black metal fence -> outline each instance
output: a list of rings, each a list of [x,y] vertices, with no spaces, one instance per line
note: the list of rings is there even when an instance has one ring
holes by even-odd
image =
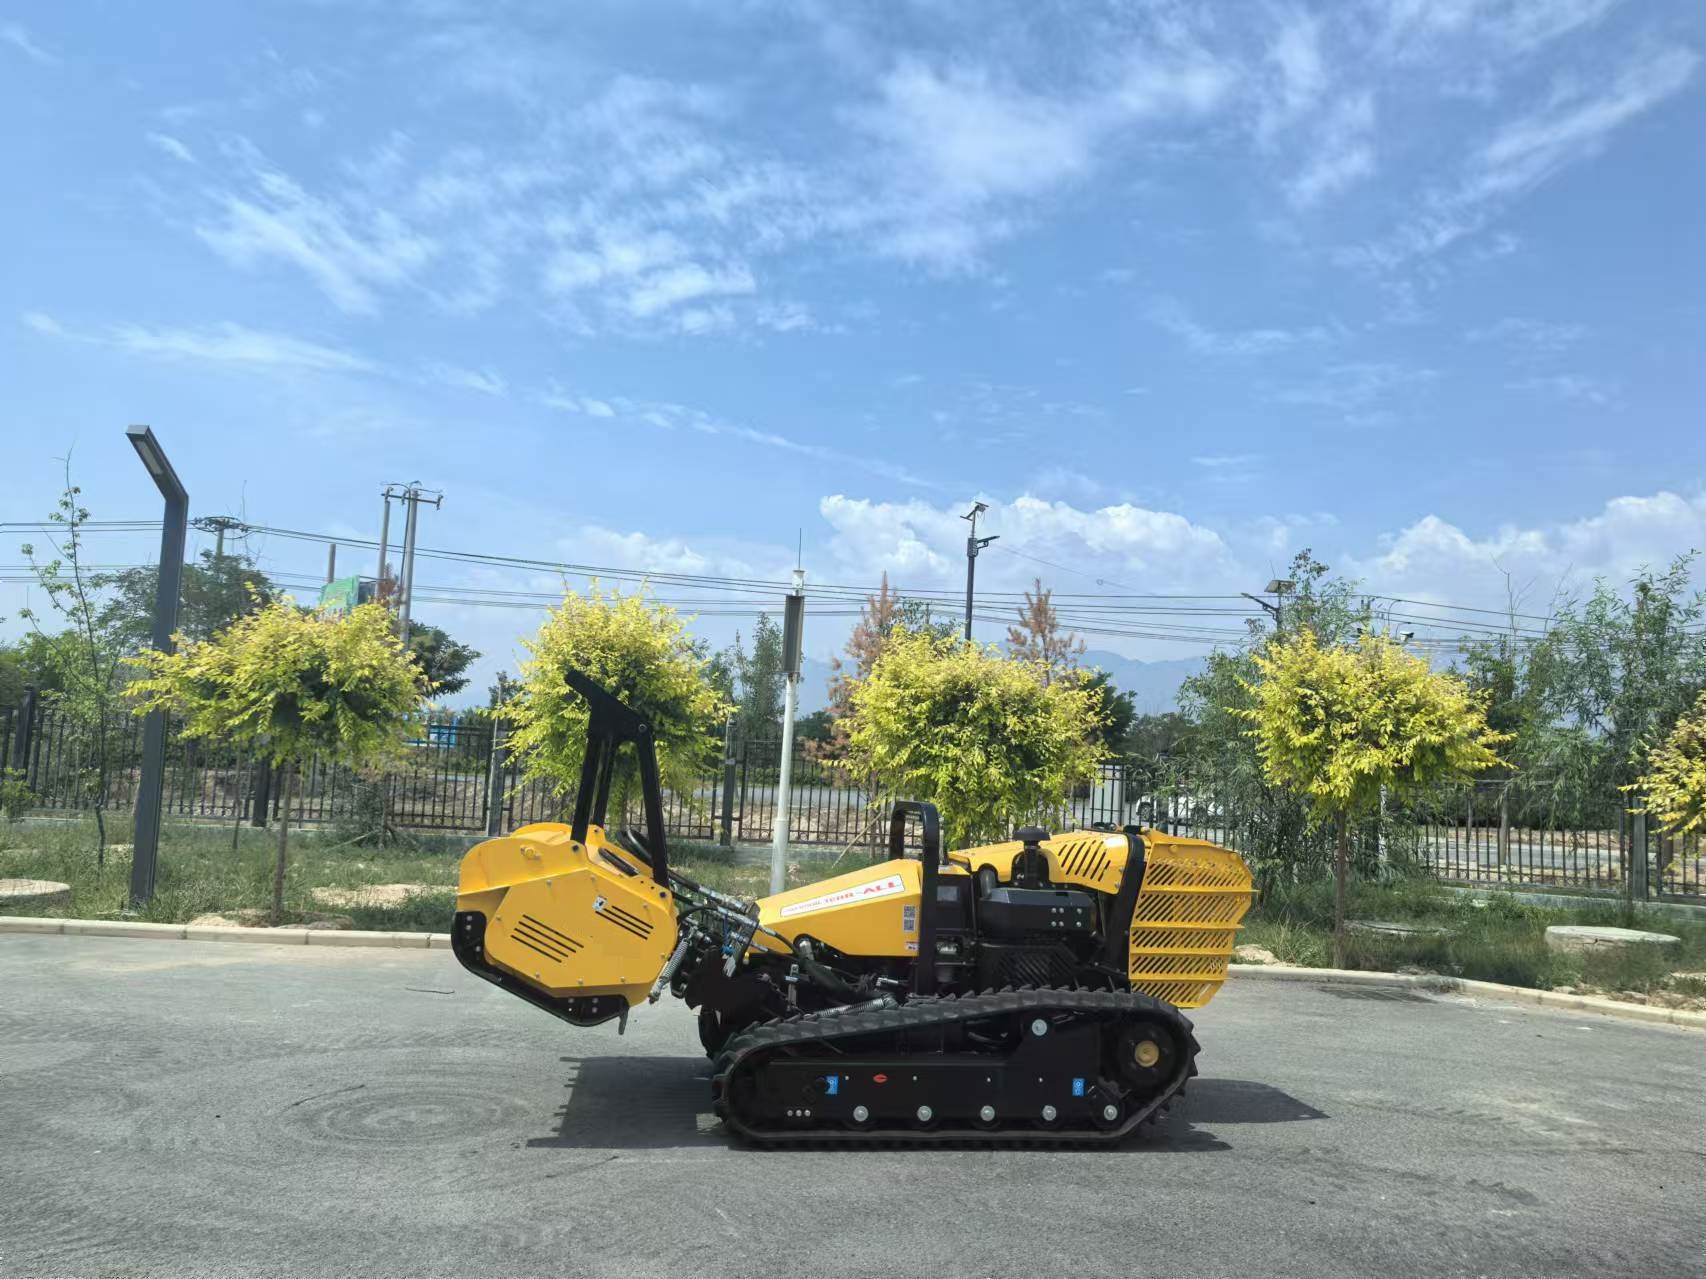
[[[1441,791],[1421,801],[1397,805],[1354,833],[1358,862],[1404,864],[1451,882],[1563,889],[1706,901],[1706,851],[1698,835],[1676,840],[1650,831],[1617,795],[1592,808],[1573,803],[1567,821],[1546,795],[1526,792],[1521,781],[1497,781]],[[526,779],[505,746],[503,730],[484,717],[431,719],[384,771],[359,773],[313,760],[302,772],[292,820],[371,831],[383,826],[415,832],[498,833],[563,816],[570,802],[541,781]],[[1254,799],[1232,804],[1221,797],[1240,791],[1211,780],[1189,781],[1163,762],[1143,769],[1110,762],[1070,799],[1067,820],[1076,825],[1135,823],[1238,848],[1259,868],[1325,863],[1331,854],[1331,832],[1309,829],[1295,805]],[[690,841],[767,842],[774,836],[780,769],[779,740],[732,741],[689,784],[666,788],[666,822],[671,838]],[[101,736],[52,706],[27,706],[0,714],[0,761],[27,784],[33,811],[48,813],[92,808],[102,790]],[[280,789],[265,762],[227,745],[185,738],[174,729],[169,735],[163,811],[168,817],[267,824],[279,814]],[[791,843],[876,851],[886,839],[888,801],[812,741],[796,741],[788,819]],[[127,717],[106,727],[104,808],[128,811],[135,801],[141,754],[141,722]]]

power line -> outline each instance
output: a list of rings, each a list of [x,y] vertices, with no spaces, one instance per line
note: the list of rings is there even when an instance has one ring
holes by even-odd
[[[997,544],[996,549],[1104,585],[1120,586],[1127,594],[1051,592],[1060,619],[1082,633],[1216,644],[1247,639],[1249,631],[1189,623],[1190,618],[1247,619],[1258,616],[1231,593],[1140,593],[1120,583]],[[779,579],[627,568],[444,548],[416,548],[418,558],[483,567],[673,587],[688,594],[667,597],[672,606],[696,610],[703,616],[729,616],[780,609],[776,601],[789,585]],[[1496,624],[1483,618],[1502,617],[1545,623],[1552,617],[1384,594],[1371,594],[1363,598],[1402,604],[1431,613],[1379,609],[1380,616],[1447,635],[1420,635],[1416,643],[1459,644],[1468,639],[1506,637],[1531,645],[1552,633],[1551,629]],[[494,607],[506,598],[519,607],[542,607],[561,598],[559,593],[422,585],[421,598]],[[828,582],[813,588],[820,603],[813,614],[854,617],[875,588]],[[241,531],[305,542],[377,548],[375,540],[244,523]],[[1028,592],[980,591],[980,621],[1008,625],[1013,618],[988,614],[989,604],[1019,604]],[[952,589],[890,587],[892,594],[926,603],[949,605],[958,602]],[[159,521],[90,521],[78,527],[85,532],[145,532],[159,529]],[[2,531],[63,531],[64,526],[49,522],[3,522]],[[35,579],[3,576],[23,570],[21,566],[0,567],[0,582],[29,582]],[[153,565],[102,565],[97,571],[109,572]],[[318,587],[318,578],[304,587]]]

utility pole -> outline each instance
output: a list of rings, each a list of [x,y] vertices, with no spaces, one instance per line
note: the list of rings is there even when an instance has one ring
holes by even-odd
[[[336,577],[337,543],[333,542],[329,544],[326,574],[326,583],[330,584]]]
[[[379,543],[379,555],[377,573],[375,583],[375,597],[380,603],[385,603],[384,584],[386,577],[389,546],[389,527],[391,502],[401,495],[396,492],[397,486],[388,484],[382,493],[383,505],[382,522]]]
[[[1241,596],[1256,603],[1274,618],[1276,635],[1283,632],[1284,615],[1283,610],[1285,597],[1294,590],[1296,583],[1290,579],[1272,579],[1264,589],[1266,594],[1274,595],[1275,599],[1271,605],[1267,600],[1248,592],[1240,592]]]
[[[231,516],[208,516],[195,518],[191,523],[191,527],[203,532],[214,532],[216,537],[215,560],[221,560],[224,556],[225,535],[228,531],[244,530],[247,526],[241,521]]]
[[[418,509],[421,504],[429,502],[436,509],[442,506],[443,495],[441,491],[426,490],[416,480],[404,487],[399,497],[406,505],[406,514],[402,568],[400,612],[400,636],[404,646],[408,644],[410,634],[416,538],[418,523]]]
[[[999,538],[997,534],[981,538],[977,537],[977,521],[980,514],[988,509],[985,503],[977,501],[970,512],[962,517],[970,522],[972,527],[966,543],[967,568],[964,636],[967,641],[971,641],[972,633],[975,572],[975,561],[981,549]]]
[[[783,654],[786,685],[776,809],[773,830],[771,894],[783,892],[785,878],[785,863],[789,834],[794,733],[801,665],[805,574],[803,568],[793,569],[793,591],[785,599]]]

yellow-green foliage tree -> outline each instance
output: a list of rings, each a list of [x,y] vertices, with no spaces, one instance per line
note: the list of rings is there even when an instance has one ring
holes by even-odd
[[[1019,661],[963,641],[898,630],[864,679],[851,686],[850,754],[856,765],[893,796],[931,801],[941,810],[945,837],[951,847],[1008,836],[1013,826],[1029,820],[1052,820],[1061,814],[1074,786],[1093,780],[1103,749],[1096,743],[1100,700],[1078,680],[1049,680],[1045,664]]]
[[[1706,831],[1706,690],[1701,691],[1692,708],[1678,719],[1671,732],[1649,754],[1647,771],[1633,786],[1625,788],[1644,797],[1639,810],[1657,818],[1665,835],[1678,837]]]
[[[282,796],[272,891],[272,918],[276,924],[282,917],[290,811],[297,771],[313,757],[352,767],[368,764],[400,745],[423,697],[420,672],[395,635],[390,612],[376,604],[364,605],[337,619],[308,613],[284,598],[243,617],[204,641],[184,643],[171,654],[149,650],[130,660],[145,673],[129,686],[138,715],[158,708],[182,717],[185,736],[218,738],[254,749],[281,769]]]
[[[651,722],[664,781],[677,791],[690,791],[716,746],[715,732],[734,708],[707,681],[706,664],[677,612],[640,594],[604,593],[594,581],[585,595],[570,594],[549,613],[533,639],[522,641],[531,658],[522,663],[520,689],[500,710],[515,727],[509,740],[527,778],[545,780],[561,799],[573,794],[584,754],[587,708],[563,678],[566,667],[581,671]],[[613,800],[619,813],[632,792],[637,774],[631,753],[622,753],[622,770],[613,778]]]
[[[1440,783],[1463,781],[1501,762],[1494,748],[1509,738],[1487,727],[1485,702],[1453,675],[1433,671],[1427,663],[1381,635],[1365,634],[1355,646],[1321,646],[1312,629],[1305,628],[1253,655],[1260,679],[1245,685],[1254,700],[1250,708],[1236,712],[1250,722],[1260,764],[1270,784],[1289,789],[1305,798],[1312,823],[1335,825],[1335,964],[1344,964],[1344,911],[1348,862],[1348,829],[1353,820],[1377,810],[1383,790],[1399,796]]]

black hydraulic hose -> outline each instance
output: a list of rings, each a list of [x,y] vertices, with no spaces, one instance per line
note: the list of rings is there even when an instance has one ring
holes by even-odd
[[[833,971],[802,952],[797,941],[793,947],[793,953],[802,970],[818,985],[846,998],[861,999],[867,995],[846,982]]]

